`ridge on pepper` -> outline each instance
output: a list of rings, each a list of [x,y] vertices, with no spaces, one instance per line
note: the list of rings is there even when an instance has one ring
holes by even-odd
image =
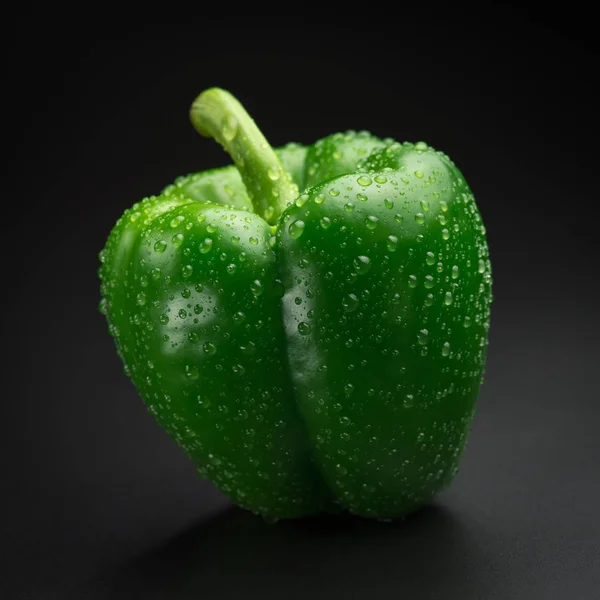
[[[101,305],[126,371],[151,413],[206,477],[236,504],[272,519],[346,510],[365,517],[385,519],[404,516],[428,501],[455,477],[466,443],[485,366],[491,302],[491,268],[484,226],[469,186],[451,158],[423,143],[400,143],[362,131],[331,134],[310,146],[292,144],[273,150],[243,107],[227,92],[216,87],[203,92],[191,106],[191,121],[201,134],[218,140],[235,164],[178,178],[158,195],[133,204],[116,223],[101,254]]]

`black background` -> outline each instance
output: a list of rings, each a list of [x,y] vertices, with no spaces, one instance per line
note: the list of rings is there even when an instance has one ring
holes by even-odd
[[[591,599],[600,590],[600,421],[597,204],[599,200],[597,96],[592,92],[598,73],[598,47],[586,11],[573,5],[549,15],[499,4],[477,13],[443,12],[428,5],[408,13],[401,5],[395,18],[381,6],[329,20],[307,17],[191,17],[179,24],[82,17],[77,28],[51,14],[24,21],[7,37],[4,130],[9,153],[2,247],[2,320],[5,391],[2,402],[2,516],[0,530],[0,597],[22,599],[187,598],[327,598]],[[227,160],[219,146],[198,136],[188,122],[187,109],[197,93],[216,84],[238,95],[274,146],[292,140],[307,143],[340,129],[368,129],[379,136],[427,142],[451,155],[471,184],[488,230],[494,275],[494,300],[487,372],[470,441],[458,478],[434,503],[407,520],[390,524],[349,519],[318,518],[272,525],[227,504],[157,426],[123,373],[98,305],[97,254],[116,219],[132,203],[159,190],[178,175],[219,165]]]

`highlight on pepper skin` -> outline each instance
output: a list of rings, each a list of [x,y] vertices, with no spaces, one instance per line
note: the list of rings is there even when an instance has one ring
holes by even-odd
[[[472,422],[485,364],[492,294],[491,267],[484,226],[473,195],[463,175],[449,157],[422,142],[401,143],[362,132],[335,133],[307,146],[295,143],[273,150],[249,115],[230,93],[214,87],[199,95],[189,111],[193,125],[203,135],[218,140],[235,164],[181,177],[154,196],[135,203],[117,221],[100,255],[101,305],[124,367],[150,412],[205,476],[237,505],[274,520],[342,510],[368,518],[388,519],[405,516],[433,497],[455,477]]]

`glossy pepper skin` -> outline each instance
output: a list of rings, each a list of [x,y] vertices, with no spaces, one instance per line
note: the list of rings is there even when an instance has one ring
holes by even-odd
[[[236,504],[273,519],[344,510],[366,517],[391,518],[406,515],[431,498],[453,479],[468,435],[485,363],[491,299],[491,270],[484,226],[467,182],[450,158],[421,142],[412,144],[379,139],[367,133],[334,134],[308,147],[292,144],[274,152],[240,104],[225,91],[213,88],[200,95],[192,107],[191,120],[202,135],[215,137],[233,157],[234,165],[181,178],[158,195],[135,204],[118,220],[101,254],[102,306],[126,369],[150,411],[205,475]]]

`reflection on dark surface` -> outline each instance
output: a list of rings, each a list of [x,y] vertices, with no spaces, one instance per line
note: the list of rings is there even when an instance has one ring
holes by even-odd
[[[369,521],[348,516],[336,517],[327,516],[269,524],[249,513],[232,507],[202,522],[158,548],[138,558],[95,584],[95,592],[107,598],[168,598],[172,600],[185,600],[195,598],[319,598],[325,595],[357,598],[382,597],[396,597],[404,591],[418,590],[421,598],[444,598],[444,590],[463,591],[462,598],[468,597],[467,565],[464,536],[459,522],[447,509],[429,505],[403,521],[389,522]]]

